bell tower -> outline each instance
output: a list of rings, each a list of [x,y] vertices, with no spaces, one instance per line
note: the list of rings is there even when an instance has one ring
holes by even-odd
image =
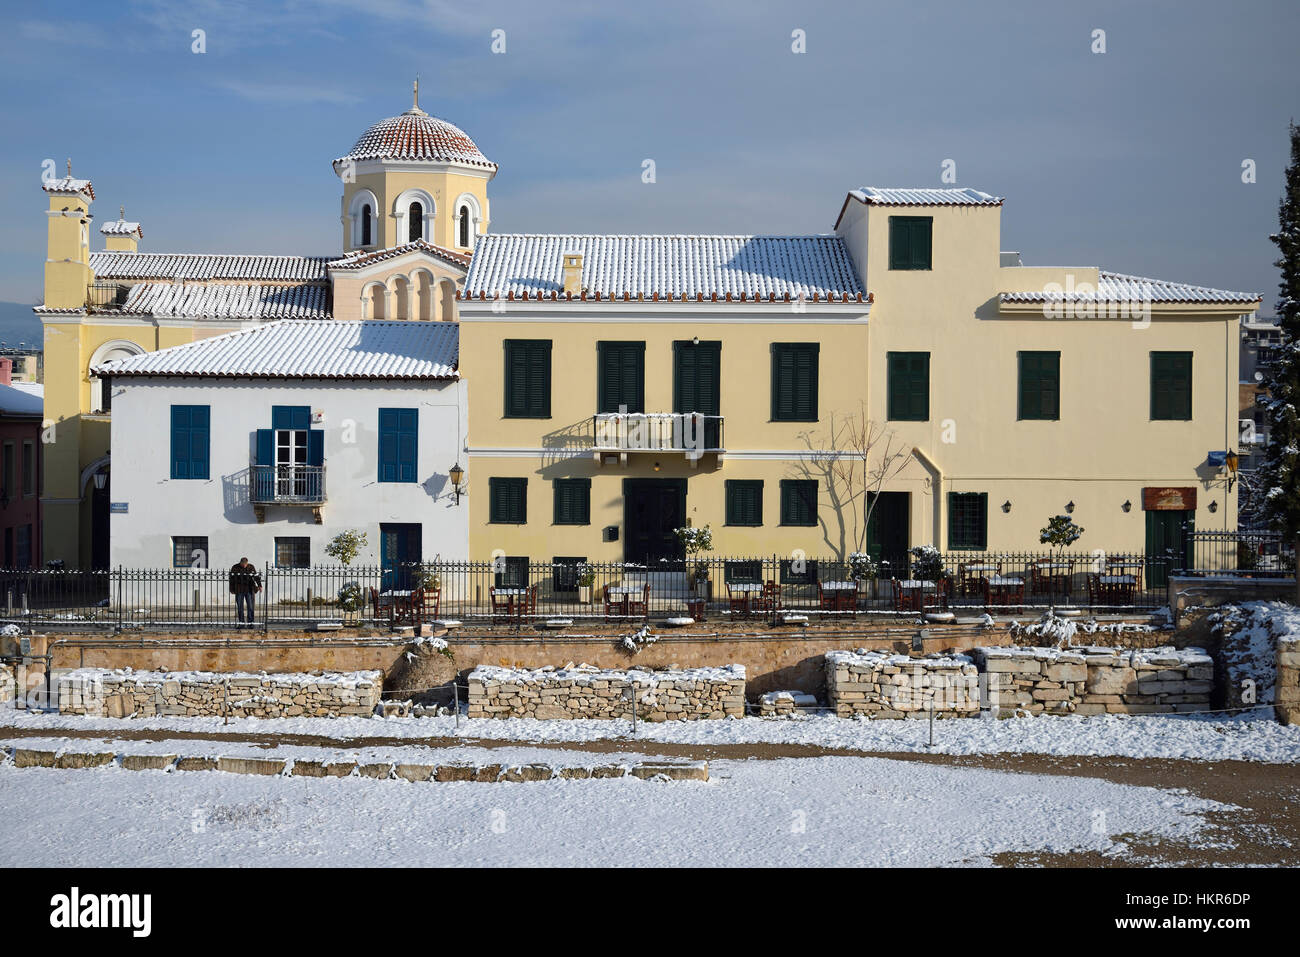
[[[44,304],[47,308],[81,308],[86,304],[89,287],[93,277],[90,267],[89,237],[91,219],[90,205],[94,198],[93,186],[89,180],[72,177],[71,162],[68,158],[66,177],[47,180],[42,187],[49,197],[47,241],[47,257],[45,265]]]
[[[413,86],[413,102],[409,111],[377,122],[362,133],[349,153],[332,164],[343,185],[341,212],[344,252],[350,254],[405,245],[419,240],[467,255],[488,227],[487,183],[494,177],[498,167],[486,157],[464,131],[420,108],[418,76]]]

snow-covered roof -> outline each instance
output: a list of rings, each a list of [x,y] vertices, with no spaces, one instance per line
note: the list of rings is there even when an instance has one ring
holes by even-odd
[[[1003,204],[1003,198],[972,188],[885,188],[864,186],[849,192],[850,196],[866,204],[881,205],[997,206]]]
[[[123,251],[103,251],[90,254],[90,265],[96,279],[112,280],[176,279],[233,280],[283,282],[327,282],[326,266],[332,261],[330,257],[270,255],[146,253]]]
[[[450,322],[341,320],[328,322],[290,319],[269,323],[144,354],[98,364],[90,369],[95,375],[126,376],[370,379],[441,379],[458,377],[458,325]]]
[[[849,253],[838,236],[628,235],[488,234],[477,240],[462,298],[563,298],[563,256],[567,253],[582,253],[582,286],[588,298],[622,298],[716,300],[783,300],[788,297],[838,301],[859,300],[866,296]]]
[[[88,196],[92,201],[95,197],[93,187],[89,179],[79,179],[69,176],[63,178],[44,181],[42,185],[43,190],[50,193],[68,193],[73,194],[82,193]]]
[[[373,125],[363,132],[349,152],[335,161],[335,166],[347,160],[367,160],[371,159],[450,162],[461,163],[493,170],[497,169],[496,164],[488,160],[466,133],[451,123],[432,116],[416,107],[398,116],[387,118]]]
[[[355,252],[348,256],[331,261],[328,265],[330,270],[342,270],[359,269],[415,251],[422,251],[463,269],[468,266],[471,256],[467,253],[463,253],[434,244],[423,239],[419,239],[402,245],[365,252]]]
[[[142,239],[142,229],[140,223],[120,219],[116,221],[106,222],[100,226],[100,232],[107,236],[124,236],[135,235]]]
[[[332,316],[330,290],[326,283],[306,283],[287,285],[248,283],[196,283],[142,282],[130,286],[125,302],[115,310],[127,315],[144,315],[163,318],[221,319],[328,319]]]
[[[11,415],[43,415],[43,385],[39,383],[15,382],[11,385],[0,385],[0,414]]]
[[[1006,303],[1084,302],[1143,302],[1181,304],[1229,304],[1253,307],[1262,299],[1258,294],[1232,291],[1109,272],[1101,271],[1096,289],[1080,285],[1073,289],[1053,290],[1038,290],[1001,293],[1000,301]]]

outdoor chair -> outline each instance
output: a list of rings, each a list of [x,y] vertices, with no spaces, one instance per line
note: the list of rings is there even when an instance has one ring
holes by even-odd
[[[984,578],[984,606],[990,613],[999,609],[1005,611],[1013,608],[1019,610],[1023,609],[1025,598],[1025,583],[1023,577],[1016,576]]]
[[[769,580],[764,583],[762,591],[757,597],[753,606],[760,614],[771,614],[780,610],[780,590],[776,580]]]
[[[748,615],[750,608],[750,600],[751,594],[746,591],[733,591],[732,583],[728,582],[726,585],[728,594],[729,610],[732,616],[743,615]]]
[[[412,604],[417,625],[430,621],[435,620],[440,616],[440,587],[425,587],[417,590],[412,597]]]
[[[627,615],[630,617],[641,617],[648,620],[648,605],[650,590],[650,586],[647,582],[642,589],[641,595],[639,597],[634,593],[627,596]]]
[[[510,620],[512,609],[512,600],[510,595],[497,596],[496,586],[489,586],[489,591],[493,622],[498,623]]]
[[[623,594],[612,594],[613,584],[605,584],[603,588],[603,598],[605,609],[605,617],[607,621],[617,617],[622,617],[626,614],[627,596]]]
[[[835,593],[824,588],[820,579],[817,583],[817,587],[820,610],[837,610],[838,597]]]
[[[1074,570],[1074,559],[1053,560],[1049,558],[1036,560],[1029,568],[1029,592],[1034,595],[1044,595],[1059,594],[1068,598],[1071,593],[1071,583]]]

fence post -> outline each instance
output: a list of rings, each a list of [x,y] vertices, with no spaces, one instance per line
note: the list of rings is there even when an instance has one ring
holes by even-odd
[[[123,575],[124,571],[123,567],[119,564],[117,587],[117,630],[122,632],[124,619],[123,594]]]
[[[265,634],[269,632],[269,598],[271,590],[272,579],[274,572],[274,568],[273,564],[268,562],[264,580],[262,608],[262,629]]]
[[[459,729],[459,691],[458,676],[454,675],[453,678],[454,704],[454,728]]]

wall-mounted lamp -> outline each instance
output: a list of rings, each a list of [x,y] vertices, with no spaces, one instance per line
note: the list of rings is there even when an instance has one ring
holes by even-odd
[[[1006,500],[1001,507],[1004,513],[1009,513],[1011,509],[1011,502]]]
[[[459,504],[460,496],[463,490],[462,482],[464,477],[464,471],[457,461],[449,471],[449,477],[454,495],[454,503]]]
[[[1208,508],[1209,512],[1213,513],[1217,512],[1218,508],[1217,501],[1210,501]]]
[[[1069,501],[1065,507],[1065,511],[1069,514],[1073,513],[1075,509],[1075,504],[1073,501]]]
[[[102,470],[95,473],[93,477],[93,481],[96,489],[102,491],[106,486],[108,477],[108,473]]]
[[[1121,506],[1122,510],[1126,513],[1130,513],[1132,506],[1131,500],[1126,500]]]
[[[656,461],[653,465],[653,470],[656,472],[660,471],[661,466],[660,462]]]
[[[1231,493],[1239,463],[1239,457],[1237,452],[1232,450],[1228,450],[1225,456],[1225,462],[1229,475],[1226,488],[1228,493]]]

